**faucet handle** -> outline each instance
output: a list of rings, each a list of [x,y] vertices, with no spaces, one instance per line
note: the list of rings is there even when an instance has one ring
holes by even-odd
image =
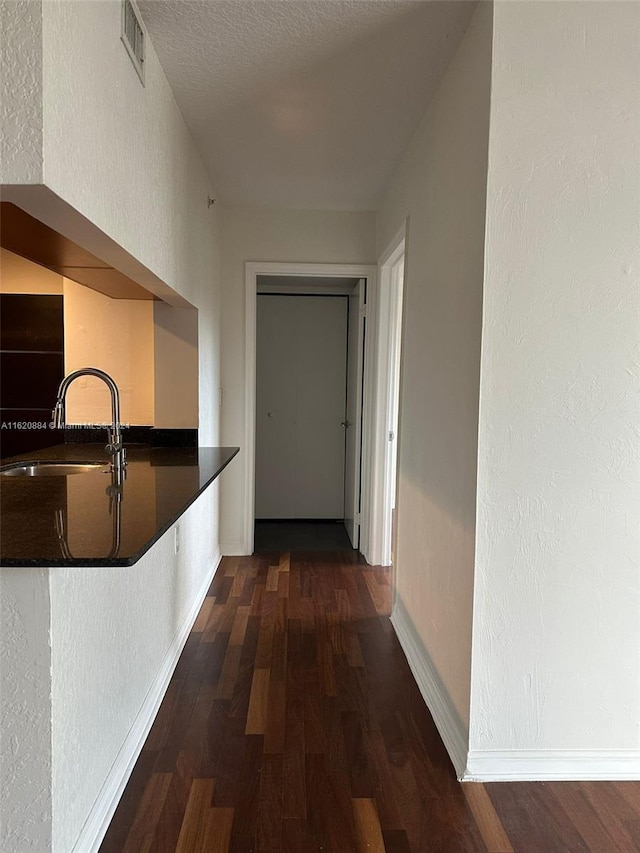
[[[110,442],[106,445],[105,450],[108,455],[112,456],[116,455],[119,451],[123,450],[122,441],[118,442]]]
[[[62,403],[58,397],[54,408],[52,411],[52,427],[55,429],[61,429],[65,427],[64,418],[64,408]]]

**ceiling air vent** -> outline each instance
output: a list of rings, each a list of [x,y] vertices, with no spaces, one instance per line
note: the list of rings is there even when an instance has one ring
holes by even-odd
[[[145,44],[146,32],[140,16],[136,8],[130,0],[122,0],[122,26],[121,39],[138,74],[143,85],[145,81],[144,76]]]

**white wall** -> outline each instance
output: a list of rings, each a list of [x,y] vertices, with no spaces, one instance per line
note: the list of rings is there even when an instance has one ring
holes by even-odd
[[[430,663],[448,695],[462,731],[468,724],[469,710],[476,487],[476,461],[488,130],[491,62],[491,5],[482,3],[478,9],[389,189],[378,218],[378,256],[382,254],[408,216],[406,260],[398,480],[397,594]]]
[[[48,0],[43,6],[43,160],[46,186],[83,215],[199,310],[200,339],[200,439],[203,444],[218,443],[217,393],[219,362],[219,209],[207,207],[207,194],[216,194],[178,110],[170,88],[149,41],[146,59],[146,84],[143,88],[120,40],[120,3],[115,0],[100,2],[75,2],[71,0]]]
[[[124,251],[199,310],[199,439],[203,445],[219,444],[217,389],[219,385],[220,213],[217,207],[207,208],[207,196],[216,194],[183,122],[151,44],[147,48],[146,87],[142,87],[120,40],[121,4],[116,0],[103,2],[35,1],[16,5],[16,14],[42,15],[42,41],[32,36],[23,53],[8,66],[2,89],[24,94],[23,69],[34,68],[34,97],[27,98],[19,117],[20,130],[43,117],[41,151],[37,132],[28,166],[2,173],[4,183],[44,182],[49,201],[58,197]],[[190,568],[185,578],[173,564],[166,569],[158,549],[149,558],[159,571],[127,569],[111,578],[110,604],[101,611],[90,644],[81,642],[84,658],[58,654],[80,642],[85,622],[78,623],[77,636],[64,604],[96,600],[88,574],[70,573],[52,587],[52,614],[57,623],[53,633],[55,666],[53,744],[55,760],[53,792],[53,832],[55,853],[68,853],[79,836],[89,807],[99,799],[106,772],[127,737],[150,681],[160,670],[182,616],[209,575],[218,541],[218,485],[209,489],[197,533],[190,527]],[[64,720],[67,691],[94,690],[90,666],[99,661],[104,684],[113,684],[122,668],[128,668],[133,657],[144,661],[144,678],[139,668],[131,670],[132,684],[118,696],[119,709],[104,709],[88,695],[78,704],[68,725]],[[142,613],[149,596],[162,598],[167,607],[149,609],[156,621],[150,634],[148,618],[132,619],[130,611],[116,608],[125,591],[130,601],[139,601]],[[110,716],[104,746],[95,742],[106,712]],[[69,724],[80,745],[68,763]],[[36,186],[17,195],[26,202],[43,194]],[[103,642],[114,654],[95,657]],[[121,632],[127,639],[126,647],[111,642]],[[29,32],[28,22],[19,19],[16,25]],[[38,79],[42,85],[42,97],[38,97]]]
[[[50,851],[52,835],[52,750],[50,702],[51,686],[51,650],[48,631],[50,598],[47,570],[3,569],[0,574],[0,849],[5,853],[21,853],[25,851]]]
[[[476,769],[486,750],[540,751],[591,750],[606,757],[611,750],[635,751],[635,773],[640,772],[638,721],[640,717],[640,555],[639,364],[640,292],[638,279],[640,204],[640,4],[603,2],[549,3],[496,3],[487,211],[488,219],[482,364],[471,743]]]
[[[221,483],[221,540],[223,553],[240,553],[244,543],[244,458],[242,446],[244,442],[245,300],[245,263],[249,261],[331,263],[375,263],[375,214],[371,212],[353,212],[278,210],[258,208],[230,207],[224,210],[222,250],[223,303],[224,321],[222,332],[222,375],[223,399],[222,444],[241,446],[241,452],[223,476]]]
[[[0,31],[2,35],[2,49],[0,53],[0,183],[41,183],[42,176],[42,2],[30,0],[13,0],[0,4]]]

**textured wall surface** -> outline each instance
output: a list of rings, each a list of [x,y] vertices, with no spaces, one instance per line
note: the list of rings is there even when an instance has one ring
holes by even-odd
[[[375,214],[368,212],[349,212],[274,210],[255,208],[232,207],[224,209],[222,255],[224,327],[222,331],[223,377],[223,444],[242,445],[244,441],[245,271],[247,261],[375,264]],[[224,475],[222,481],[221,542],[232,547],[241,547],[244,539],[244,460],[241,454]]]
[[[177,632],[189,612],[206,575],[217,558],[217,485],[213,484],[179,520],[181,548],[175,555],[173,528],[133,567],[107,570],[51,569],[50,578],[51,591],[53,800],[53,850],[57,853],[69,853],[129,730]]]
[[[481,4],[395,177],[378,219],[378,251],[381,255],[408,216],[399,444],[398,493],[397,590],[463,724],[468,724],[469,706],[476,491],[476,467],[488,130],[491,62],[491,4]]]
[[[2,48],[0,52],[0,184],[39,184],[42,179],[43,137],[42,86],[42,0],[3,0],[0,4],[0,31],[2,35]]]
[[[640,65],[638,58],[640,7],[637,3],[504,3],[496,4],[495,17],[479,448],[477,549],[471,729],[471,749],[638,749],[640,620],[639,573],[640,463],[639,457],[640,369],[637,346],[640,323],[639,253],[640,239]]]
[[[50,602],[47,570],[28,571],[1,569],[0,574],[0,849],[5,853],[45,853],[51,849],[52,817],[52,755],[50,701],[51,687]]]
[[[120,40],[121,4],[115,0],[82,3],[71,0],[47,0],[43,8],[44,142],[45,184],[200,310],[200,439],[203,444],[217,444],[219,424],[217,389],[219,385],[219,209],[207,207],[207,195],[216,195],[178,110],[150,41],[146,42],[146,84],[143,88]]]

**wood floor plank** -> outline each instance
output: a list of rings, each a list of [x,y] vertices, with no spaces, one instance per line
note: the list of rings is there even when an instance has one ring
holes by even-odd
[[[307,800],[310,805],[307,814],[307,825],[309,833],[312,837],[315,850],[329,850],[328,835],[326,824],[326,805],[328,797],[327,773],[324,755],[307,753],[305,760],[305,784],[307,795]]]
[[[192,629],[192,633],[200,633],[204,630],[209,619],[215,602],[214,597],[208,596],[205,599]]]
[[[383,615],[389,612],[390,602],[390,590],[388,586],[384,586],[379,583],[373,571],[363,571],[363,575],[376,610],[377,615]]]
[[[305,730],[305,754],[325,754],[327,749],[327,739],[324,724],[322,709],[323,694],[317,681],[309,681],[304,685],[303,698],[303,718]]]
[[[210,616],[202,633],[201,643],[213,643],[218,633],[226,630],[230,630],[235,614],[227,605],[227,602],[221,604],[216,601],[211,610]],[[232,582],[233,578],[226,578]]]
[[[189,798],[187,804],[175,853],[199,853],[204,849],[208,818],[211,807],[214,785],[214,779],[194,779],[192,784]]]
[[[373,763],[370,758],[367,750],[364,735],[364,728],[361,720],[355,712],[349,711],[342,714],[346,757],[351,786],[352,797],[359,798],[372,798],[375,794],[377,779]]]
[[[217,698],[224,699],[231,699],[234,693],[239,671],[242,652],[242,647],[239,645],[229,645],[225,657],[217,688]]]
[[[170,786],[172,775],[168,773],[154,773],[149,780],[123,849],[123,853],[137,853],[141,850],[150,848],[158,821]]]
[[[267,592],[277,592],[278,586],[279,566],[269,566],[268,573],[265,590]]]
[[[272,649],[271,662],[270,666],[272,679],[286,681],[288,650],[288,631],[284,630],[280,631],[274,631]]]
[[[259,734],[264,735],[267,720],[268,698],[268,694],[270,675],[270,670],[267,668],[257,668],[254,670],[245,731],[246,735]]]
[[[536,851],[540,849],[552,853],[588,853],[589,847],[567,816],[547,784],[519,783],[508,784],[496,783],[488,783],[484,786],[492,800],[510,840],[517,851]]]
[[[290,558],[291,556],[289,552],[282,552],[280,557],[279,566],[280,571],[285,572],[290,572]]]
[[[334,665],[333,652],[330,641],[326,640],[322,640],[318,645],[317,652],[318,660],[318,664],[323,690],[326,696],[333,697],[337,695],[337,689]]]
[[[261,625],[259,633],[255,659],[255,664],[256,668],[261,669],[270,668],[272,658],[274,630],[272,620],[268,621],[264,621]]]
[[[596,782],[582,782],[580,788],[589,801],[590,805],[607,828],[613,839],[621,850],[634,850],[638,847],[637,843],[638,835],[637,828],[640,824],[640,795],[636,793],[635,802],[630,804],[625,797],[620,797],[617,789],[610,785],[604,786]]]
[[[353,810],[349,776],[344,770],[340,771],[331,770],[327,766],[327,794],[324,804],[325,823],[329,839],[329,850],[344,851],[354,851],[357,846],[357,834]]]
[[[300,722],[286,724],[285,735],[285,745],[283,771],[285,783],[283,787],[283,818],[305,819],[307,815],[305,776],[304,724]]]
[[[260,788],[258,802],[257,846],[259,850],[265,853],[278,853],[281,849],[282,821],[283,755],[265,755],[262,762]]]
[[[230,848],[230,853],[248,853],[256,850],[257,822],[262,761],[263,738],[259,736],[247,736],[244,754],[236,763],[237,771],[237,790]]]
[[[233,716],[242,717],[246,719],[249,703],[255,665],[255,654],[257,647],[260,617],[253,615],[248,618],[244,644],[243,642],[239,669],[233,696],[231,702],[229,713]]]
[[[285,818],[282,822],[282,853],[316,853],[317,849],[315,845],[305,820],[298,818]]]
[[[220,749],[216,751],[214,762],[208,769],[210,776],[216,780],[212,806],[234,808],[242,793],[239,787],[239,768],[245,760],[248,746],[250,739],[246,737],[244,730],[245,724],[243,719],[234,717],[226,717],[225,735]]]
[[[228,853],[234,816],[234,808],[212,808],[207,823],[204,845],[202,849],[203,853]]]
[[[274,677],[274,670],[271,670],[268,692],[266,723],[264,733],[264,754],[283,754],[285,745],[286,701],[286,681]]]
[[[385,830],[404,830],[403,822],[397,802],[393,780],[389,768],[388,754],[381,733],[373,730],[365,731],[367,752],[372,762],[378,783],[376,790],[376,801],[381,827]]]
[[[289,596],[290,572],[280,570],[278,576],[278,583],[277,590],[279,598],[288,598]]]
[[[240,562],[240,558],[235,556],[231,556],[225,559],[223,573],[224,577],[232,577],[236,576]]]
[[[229,646],[243,646],[248,621],[250,613],[250,607],[246,606],[238,606],[234,619],[229,640]]]
[[[476,821],[478,828],[487,848],[488,853],[514,853],[514,849],[511,844],[498,815],[484,786],[479,783],[468,783],[463,786],[463,792]]]
[[[174,677],[170,683],[153,724],[145,745],[146,749],[150,751],[158,751],[164,747],[173,721],[173,715],[182,689],[183,683]]]
[[[365,664],[362,655],[360,644],[357,633],[351,633],[349,637],[347,656],[349,664],[352,667],[364,668]]]
[[[619,847],[614,840],[615,831],[613,825],[605,826],[578,785],[570,783],[551,783],[549,786],[553,794],[590,849],[596,850],[621,851],[627,853],[624,847]]]
[[[386,853],[411,853],[411,850],[405,830],[383,830],[383,839]]]
[[[230,598],[240,598],[244,590],[244,586],[246,578],[246,574],[243,570],[239,569],[235,573],[232,586],[230,592]]]
[[[202,755],[184,750],[179,753],[176,765],[176,771],[172,775],[172,779],[156,828],[151,848],[154,853],[175,853],[182,821],[186,808],[193,781],[199,774],[202,763]]]
[[[358,853],[385,853],[385,846],[375,801],[369,798],[354,798],[352,802],[356,827],[356,833],[358,844]]]

